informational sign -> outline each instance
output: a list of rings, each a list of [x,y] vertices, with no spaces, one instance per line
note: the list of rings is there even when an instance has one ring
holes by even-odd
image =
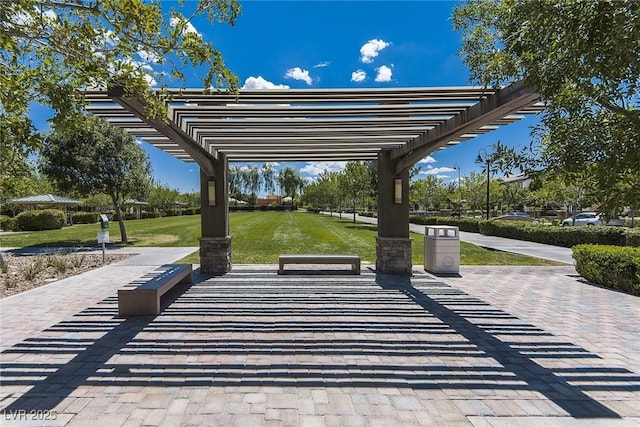
[[[109,231],[101,231],[99,232],[98,233],[98,243],[109,243]]]

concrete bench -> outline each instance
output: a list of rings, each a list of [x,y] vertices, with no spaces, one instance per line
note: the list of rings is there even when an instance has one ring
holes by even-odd
[[[352,268],[352,272],[355,274],[360,274],[361,266],[361,261],[359,256],[355,255],[330,255],[294,254],[279,255],[279,269],[278,274],[284,274],[284,264],[350,264]]]
[[[118,290],[118,310],[120,316],[140,316],[159,315],[161,306],[160,301],[162,295],[166,293],[178,283],[192,283],[192,264],[169,264],[161,267],[150,274],[148,279],[141,282],[134,282],[130,287],[126,287]]]

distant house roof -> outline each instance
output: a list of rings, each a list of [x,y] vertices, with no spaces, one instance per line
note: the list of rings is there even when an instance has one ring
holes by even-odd
[[[21,198],[10,199],[8,200],[10,203],[23,204],[52,204],[65,205],[80,204],[81,202],[77,200],[55,195],[49,194],[45,194],[43,195],[39,195],[29,196]]]
[[[519,174],[507,175],[501,178],[498,178],[498,181],[502,183],[512,183],[521,182],[531,178],[525,173],[517,173]]]
[[[141,201],[134,199],[128,199],[124,201],[125,206],[126,205],[149,205],[149,203],[142,201]]]

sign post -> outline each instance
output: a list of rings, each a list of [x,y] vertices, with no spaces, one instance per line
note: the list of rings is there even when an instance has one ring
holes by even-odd
[[[109,242],[109,233],[108,229],[109,221],[107,216],[101,213],[100,217],[101,227],[101,231],[98,232],[98,243],[102,243],[102,259],[103,265],[106,261],[105,248],[105,244]]]

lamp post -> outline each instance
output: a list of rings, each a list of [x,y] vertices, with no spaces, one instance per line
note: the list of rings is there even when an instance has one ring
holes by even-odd
[[[489,155],[486,149],[482,148],[479,152],[477,159],[476,158],[476,163],[482,164],[486,163],[486,219],[489,220],[489,203],[490,203],[489,199],[490,193],[489,194],[490,174],[490,164],[491,160]]]
[[[461,216],[461,180],[460,176],[461,172],[460,167],[458,164],[454,164],[454,170],[458,170],[458,179],[457,186],[459,194],[458,201],[458,216]]]

